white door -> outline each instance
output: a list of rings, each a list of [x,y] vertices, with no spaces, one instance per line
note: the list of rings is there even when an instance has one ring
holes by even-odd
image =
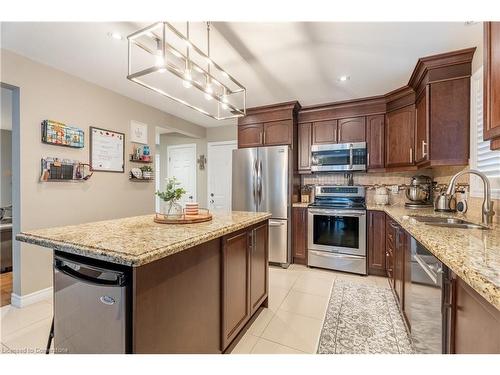
[[[231,211],[232,173],[232,151],[237,148],[236,140],[227,142],[209,142],[207,145],[207,169],[208,181],[207,185],[208,197],[207,201],[209,210]]]
[[[186,190],[186,193],[179,202],[182,206],[186,202],[191,201],[191,196],[193,201],[197,201],[196,188],[196,144],[185,144],[181,145],[167,146],[167,155],[168,159],[167,176],[169,178],[175,177],[183,188]]]

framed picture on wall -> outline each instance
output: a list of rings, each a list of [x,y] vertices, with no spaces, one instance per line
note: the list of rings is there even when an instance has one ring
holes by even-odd
[[[135,121],[132,120],[130,124],[130,130],[131,142],[135,143],[146,144],[148,143],[148,129],[147,125],[139,122]]]
[[[94,127],[90,127],[90,164],[93,171],[112,172],[124,173],[125,161],[125,134],[109,130]]]

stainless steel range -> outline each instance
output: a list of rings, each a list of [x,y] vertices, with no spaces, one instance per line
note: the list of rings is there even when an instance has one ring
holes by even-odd
[[[366,214],[365,189],[361,186],[315,186],[315,202],[310,204],[308,210],[308,266],[312,266],[367,275],[366,258]]]

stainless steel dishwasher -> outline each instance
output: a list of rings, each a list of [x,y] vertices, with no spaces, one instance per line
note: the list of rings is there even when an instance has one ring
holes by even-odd
[[[88,264],[56,254],[54,258],[54,347],[57,353],[127,353],[127,327],[128,277],[124,271],[112,270]]]
[[[411,285],[405,293],[409,293],[407,300],[410,305],[405,307],[410,310],[408,315],[410,320],[411,332],[411,337],[417,353],[430,353],[437,354],[443,352],[443,326],[442,303],[443,271],[444,265],[430,252],[413,238],[411,240]]]

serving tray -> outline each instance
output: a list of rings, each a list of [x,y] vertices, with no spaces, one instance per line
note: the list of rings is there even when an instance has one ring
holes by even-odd
[[[166,215],[158,213],[155,214],[154,221],[161,224],[191,224],[205,222],[212,220],[212,214],[206,209],[200,208],[198,215],[187,215],[183,210],[183,213],[178,215]]]

